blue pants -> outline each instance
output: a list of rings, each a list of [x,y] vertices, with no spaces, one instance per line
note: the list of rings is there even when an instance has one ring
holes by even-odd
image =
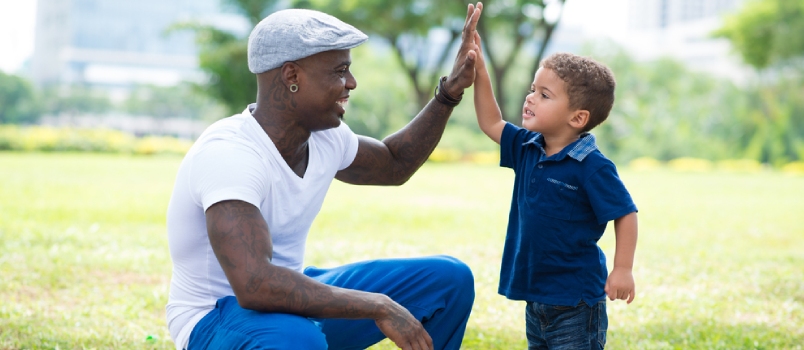
[[[532,302],[528,302],[526,308],[526,330],[529,350],[545,349],[558,350],[602,349],[605,347],[608,322],[605,299],[590,307],[583,300],[575,307],[549,305]]]
[[[422,324],[432,338],[435,349],[459,349],[474,300],[474,281],[471,271],[465,264],[447,255],[421,258],[375,260],[355,263],[330,269],[306,268],[304,274],[325,284],[351,289],[384,294],[409,310]],[[216,307],[195,326],[190,336],[188,350],[205,349],[364,349],[386,338],[371,319],[312,319],[290,314],[258,312],[241,308],[233,295],[218,300]]]

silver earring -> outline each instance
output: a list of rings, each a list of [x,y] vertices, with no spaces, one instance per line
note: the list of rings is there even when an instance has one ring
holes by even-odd
[[[289,88],[292,93],[293,93],[297,92],[299,88],[297,84],[291,84]]]

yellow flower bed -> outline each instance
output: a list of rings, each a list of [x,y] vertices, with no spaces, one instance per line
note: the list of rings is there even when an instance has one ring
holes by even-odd
[[[0,150],[35,152],[92,152],[138,154],[184,154],[192,144],[192,141],[171,137],[153,136],[137,138],[130,134],[115,130],[101,129],[58,128],[42,126],[30,126],[0,125]]]

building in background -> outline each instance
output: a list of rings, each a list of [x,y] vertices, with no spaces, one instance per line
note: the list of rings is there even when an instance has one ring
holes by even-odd
[[[249,29],[248,21],[241,16],[221,9],[220,0],[37,0],[34,52],[31,59],[30,76],[38,87],[56,87],[62,90],[78,87],[96,91],[119,103],[125,100],[137,85],[172,86],[184,81],[200,81],[205,77],[199,68],[194,33],[188,30],[169,31],[170,27],[181,22],[199,22],[241,34]],[[147,115],[131,115],[120,112],[109,112],[98,115],[84,112],[75,115],[65,112],[42,116],[39,121],[42,125],[117,129],[139,135],[171,135],[194,140],[209,123],[198,116],[192,118],[180,117],[158,117]]]
[[[652,30],[674,26],[688,24],[692,22],[714,18],[718,18],[724,14],[736,10],[743,0],[629,0],[629,27],[636,30]]]
[[[729,78],[738,83],[743,81],[752,74],[751,70],[741,62],[739,57],[732,52],[730,44],[726,39],[713,38],[710,34],[722,25],[723,16],[738,10],[745,0],[628,0],[628,39],[624,44],[641,59],[653,59],[664,56],[668,56],[678,59],[693,69]]]
[[[39,85],[72,85],[77,84],[93,87],[103,87],[112,91],[123,91],[136,84],[172,85],[184,80],[198,80],[200,76],[193,34],[188,31],[167,32],[168,27],[178,22],[191,20],[212,23],[218,27],[245,30],[245,20],[237,15],[222,13],[218,0],[145,0],[131,1],[109,0],[38,0],[34,53],[32,59],[32,79]]]

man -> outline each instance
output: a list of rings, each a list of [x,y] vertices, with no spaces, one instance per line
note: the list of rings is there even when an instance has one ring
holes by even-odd
[[[330,269],[302,268],[305,239],[333,178],[352,184],[401,185],[423,164],[436,145],[463,90],[472,84],[478,48],[472,39],[482,6],[469,5],[460,49],[450,76],[441,80],[434,99],[406,127],[381,141],[353,134],[342,120],[350,92],[358,86],[350,70],[350,50],[366,41],[367,35],[331,16],[312,10],[283,10],[270,15],[257,25],[249,37],[248,60],[250,70],[258,76],[258,99],[241,114],[216,122],[200,136],[181,164],[167,214],[168,239],[174,266],[167,312],[168,324],[177,349],[354,349],[367,347],[387,337],[402,349],[459,349],[474,298],[473,278],[466,264],[446,256],[368,261]]]

